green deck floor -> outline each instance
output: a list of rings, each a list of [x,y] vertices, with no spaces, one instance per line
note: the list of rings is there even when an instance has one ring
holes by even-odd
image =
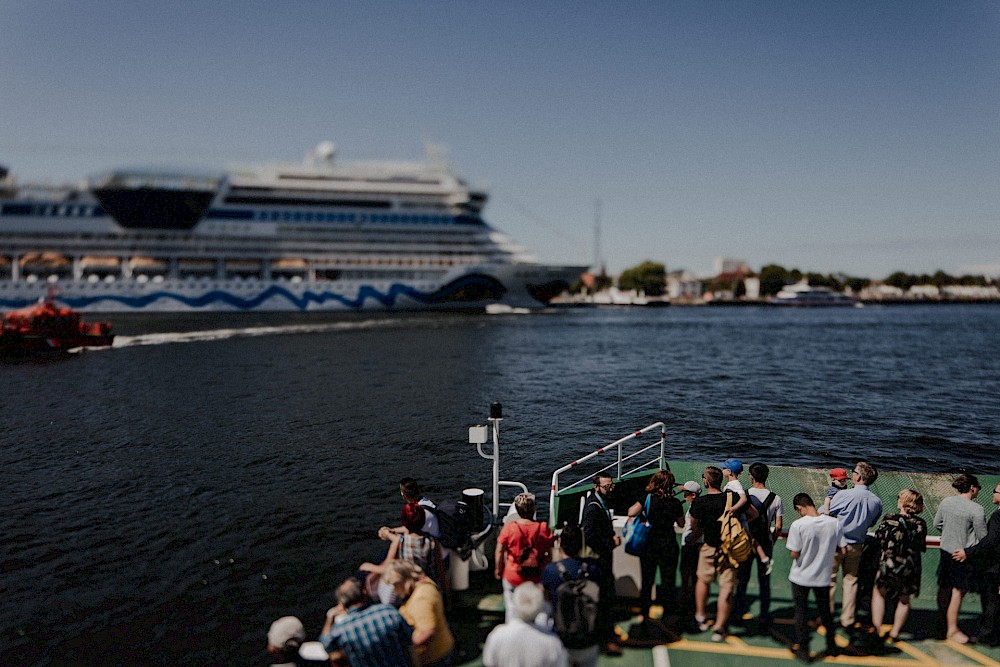
[[[775,567],[771,576],[773,625],[771,634],[759,635],[755,617],[758,613],[756,572],[751,578],[748,590],[751,617],[742,624],[731,621],[730,634],[724,643],[710,642],[711,632],[685,634],[661,647],[626,647],[623,657],[601,657],[598,665],[630,667],[642,665],[672,666],[754,667],[777,664],[801,664],[789,650],[793,638],[791,588],[787,578],[792,563],[783,539],[775,544]],[[814,630],[810,650],[822,663],[894,667],[949,665],[972,665],[1000,667],[1000,648],[964,645],[938,639],[943,621],[937,611],[935,574],[940,554],[936,548],[929,548],[924,556],[921,594],[911,600],[912,611],[898,643],[878,652],[866,637],[851,644],[839,631],[837,640],[844,653],[836,657],[824,657],[825,638]],[[479,654],[488,631],[502,620],[502,601],[498,593],[484,596],[468,593],[464,608],[451,616],[464,619],[456,630],[459,647],[456,664],[481,665]],[[932,527],[934,514],[941,499],[954,493],[950,486],[953,475],[883,472],[871,489],[882,498],[886,512],[895,509],[897,493],[904,488],[913,488],[924,494],[926,509],[922,516],[927,522],[932,536],[938,534]],[[784,499],[785,529],[798,517],[791,505],[790,499],[799,491],[808,492],[820,506],[828,483],[825,471],[805,468],[772,467],[768,486]],[[978,594],[966,595],[959,624],[967,634],[974,634],[981,609]],[[678,481],[700,478],[706,462],[670,462]],[[620,626],[631,638],[640,636],[623,608]],[[499,590],[498,583],[480,578],[478,590]],[[994,509],[983,493],[978,499],[989,516]],[[993,476],[979,476],[986,489],[999,479]],[[572,493],[559,500],[571,507],[579,501]],[[860,600],[859,620],[867,621],[867,604]],[[714,585],[708,608],[711,616],[717,589]],[[635,498],[623,498],[625,507]],[[626,483],[617,488],[628,489]]]

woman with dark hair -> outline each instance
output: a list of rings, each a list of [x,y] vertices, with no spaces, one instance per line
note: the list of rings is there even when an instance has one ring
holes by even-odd
[[[660,470],[651,477],[645,489],[646,497],[632,505],[627,514],[635,520],[643,512],[651,525],[644,554],[640,556],[641,576],[640,597],[644,615],[648,616],[652,600],[652,591],[659,568],[661,584],[657,589],[656,601],[666,609],[674,605],[676,573],[680,550],[674,527],[684,528],[684,511],[682,503],[674,496],[675,478],[669,470]]]
[[[919,594],[921,578],[921,555],[926,549],[927,525],[919,515],[924,509],[923,498],[919,492],[907,489],[899,493],[897,504],[899,512],[886,514],[875,533],[880,549],[879,569],[873,590],[871,605],[872,622],[877,634],[881,635],[881,627],[886,608],[886,597],[897,597],[898,601],[893,617],[893,626],[886,637],[895,642],[910,612],[910,598]]]
[[[934,526],[941,532],[940,551],[944,555],[973,546],[979,542],[987,533],[984,508],[974,501],[981,489],[979,481],[973,474],[962,474],[952,484],[959,494],[943,499],[935,515]],[[968,561],[959,561],[943,556],[940,560],[938,572],[938,607],[945,612],[947,626],[946,637],[958,643],[965,644],[970,640],[958,627],[958,616],[964,594],[976,589],[975,572]]]

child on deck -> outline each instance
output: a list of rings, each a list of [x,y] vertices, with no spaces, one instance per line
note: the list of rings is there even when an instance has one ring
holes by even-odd
[[[843,468],[835,468],[830,470],[829,475],[830,481],[830,485],[827,490],[822,512],[824,514],[828,514],[832,498],[840,491],[847,487],[847,471]]]
[[[738,495],[739,501],[732,506],[729,511],[734,514],[738,514],[743,529],[749,533],[747,520],[745,513],[751,503],[739,478],[743,470],[742,462],[735,458],[729,458],[720,466],[726,483],[724,491],[731,491]],[[770,558],[762,545],[756,542],[755,549],[761,563],[769,574],[773,565]]]

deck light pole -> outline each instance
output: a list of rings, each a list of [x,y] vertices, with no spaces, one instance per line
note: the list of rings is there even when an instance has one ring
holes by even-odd
[[[490,415],[488,419],[492,425],[492,433],[493,451],[492,455],[487,454],[482,450],[482,445],[488,442],[490,427],[483,425],[469,427],[469,443],[477,445],[478,452],[481,457],[493,461],[492,484],[492,514],[495,521],[499,514],[499,423],[502,419],[502,404],[495,402],[490,405]]]

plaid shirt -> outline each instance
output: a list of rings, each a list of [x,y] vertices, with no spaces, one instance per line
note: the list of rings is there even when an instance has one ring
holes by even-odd
[[[334,623],[329,633],[320,637],[320,641],[328,651],[342,650],[353,667],[388,667],[392,666],[409,667],[412,629],[394,607],[384,604],[374,604],[369,606],[351,609]]]

